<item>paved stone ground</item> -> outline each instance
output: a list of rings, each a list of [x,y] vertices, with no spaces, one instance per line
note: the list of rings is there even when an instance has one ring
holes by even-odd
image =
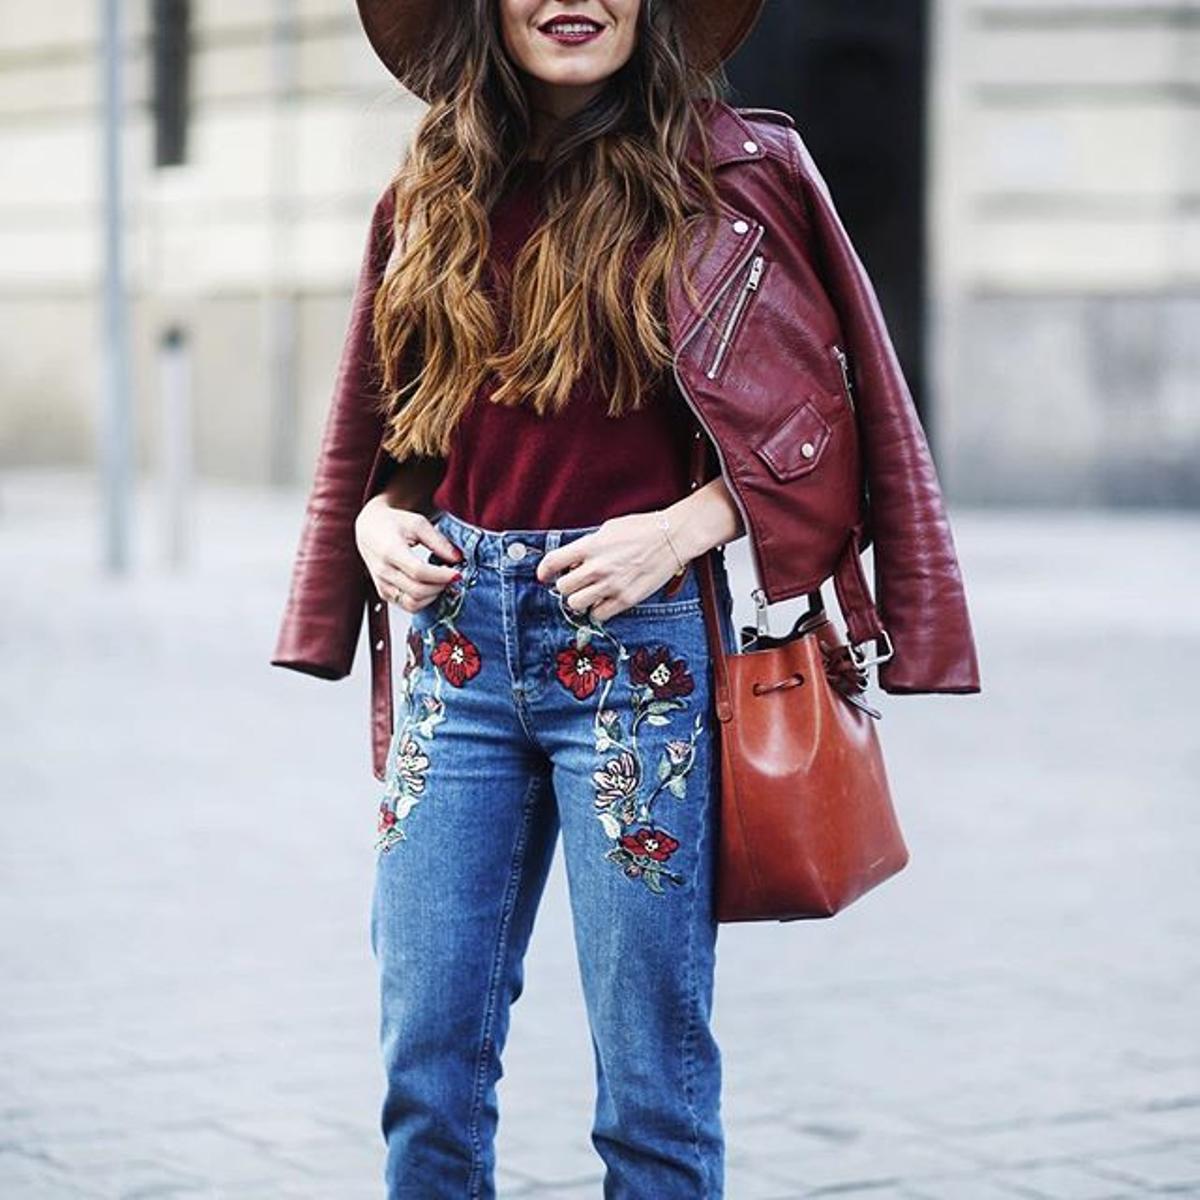
[[[881,731],[912,859],[907,869],[832,921],[722,928],[716,1022],[725,1055],[730,1200],[772,1200],[829,1195],[910,1200],[1105,1200],[1163,1194],[1200,1196],[1200,739],[1191,684],[1200,665],[1200,519],[1162,514],[957,512],[953,515],[979,637],[985,693],[976,697],[884,697]],[[303,497],[206,487],[197,513],[195,568],[177,576],[156,565],[152,490],[142,496],[138,571],[115,583],[98,570],[94,482],[68,474],[14,473],[0,480],[0,1114],[0,1198],[191,1197],[348,1200],[381,1196],[375,979],[367,928],[377,787],[367,764],[365,656],[338,687],[267,666]],[[539,919],[501,1081],[500,1186],[504,1200],[599,1197],[603,1172],[588,1140],[593,1077],[559,858]],[[744,554],[734,553],[740,606],[748,589]]]

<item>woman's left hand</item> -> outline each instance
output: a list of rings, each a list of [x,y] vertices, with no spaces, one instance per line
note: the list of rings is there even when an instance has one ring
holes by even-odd
[[[547,552],[535,568],[539,581],[555,586],[575,612],[590,611],[592,618],[602,622],[646,598],[680,571],[680,558],[685,565],[715,545],[723,545],[745,533],[738,508],[720,475],[663,510],[669,521],[671,543],[661,527],[659,512],[642,512],[606,519],[596,530]]]
[[[588,610],[593,619],[602,622],[646,598],[680,571],[680,563],[667,540],[657,513],[645,512],[611,518],[601,524],[598,529],[546,553],[536,567],[538,580],[556,587],[571,608],[581,614]],[[689,553],[672,521],[672,537],[686,565]]]

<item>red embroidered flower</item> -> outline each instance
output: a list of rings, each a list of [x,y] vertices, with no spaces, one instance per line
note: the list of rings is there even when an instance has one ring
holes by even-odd
[[[631,834],[624,835],[620,840],[622,846],[632,853],[650,858],[660,862],[665,860],[679,847],[679,842],[665,831],[643,826]]]
[[[407,641],[410,657],[410,662],[414,667],[419,666],[423,663],[424,645],[423,640],[419,633],[410,628],[407,634]]]
[[[385,832],[395,826],[397,818],[395,813],[386,802],[381,802],[378,823],[378,832]]]
[[[481,667],[481,658],[477,647],[466,637],[455,630],[438,642],[432,653],[431,658],[446,679],[456,687],[460,687],[477,674]]]
[[[577,699],[586,699],[593,693],[601,680],[614,678],[615,670],[614,662],[609,655],[589,645],[581,647],[572,646],[558,652],[556,656],[556,675],[559,681],[573,693]]]
[[[653,652],[644,646],[638,648],[632,656],[630,663],[630,676],[635,684],[649,686],[657,700],[690,694],[694,687],[694,681],[683,659],[672,659],[668,647],[659,645]]]

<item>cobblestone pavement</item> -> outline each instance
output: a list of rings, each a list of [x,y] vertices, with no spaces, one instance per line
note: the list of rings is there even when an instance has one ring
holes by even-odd
[[[1172,515],[955,511],[954,518],[980,644],[984,693],[975,697],[888,697],[871,685],[911,861],[904,871],[831,921],[722,928],[716,1022],[724,1053],[729,1200],[832,1196],[910,1200],[1093,1199],[1200,1194],[1200,740],[1191,686],[1200,664],[1200,519]],[[156,563],[153,489],[140,497],[138,570],[117,582],[98,570],[96,489],[91,478],[37,472],[0,477],[0,780],[0,1198],[193,1197],[348,1200],[382,1196],[375,976],[366,932],[378,787],[367,766],[365,647],[351,679],[336,686],[268,666],[303,497],[206,486],[197,509],[194,569],[175,575]],[[593,1074],[559,857],[543,904],[505,1060],[499,1152],[501,1197],[569,1200],[602,1195],[602,1167],[588,1140]],[[741,618],[750,618],[744,543],[731,549]]]

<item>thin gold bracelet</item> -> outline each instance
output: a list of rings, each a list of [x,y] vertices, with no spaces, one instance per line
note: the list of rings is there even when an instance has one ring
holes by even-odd
[[[680,574],[686,569],[686,565],[679,553],[671,536],[669,520],[664,510],[657,510],[656,514],[659,518],[659,527],[664,532],[666,539],[679,563],[679,571],[675,574]]]

